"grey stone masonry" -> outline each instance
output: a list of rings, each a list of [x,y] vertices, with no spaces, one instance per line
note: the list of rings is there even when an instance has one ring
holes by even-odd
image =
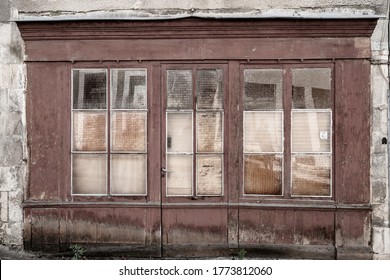
[[[371,79],[372,102],[371,131],[371,202],[373,207],[372,218],[372,227],[373,225],[372,235],[374,258],[379,259],[386,259],[390,258],[390,234],[389,211],[388,156],[388,146],[383,139],[386,138],[388,143],[388,93],[389,87],[388,58],[389,53],[388,42],[388,19],[378,20],[378,24],[372,38],[372,56]]]
[[[25,97],[24,95],[26,82],[25,77],[25,68],[23,64],[23,42],[17,27],[15,23],[9,22],[10,14],[10,5],[9,1],[0,0],[0,5],[0,243],[8,245],[21,246],[23,242],[22,238],[23,234],[22,226],[23,224],[22,205],[25,185],[26,167],[25,102]]]

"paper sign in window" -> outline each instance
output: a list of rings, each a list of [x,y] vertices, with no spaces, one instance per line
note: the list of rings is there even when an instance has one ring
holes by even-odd
[[[331,139],[330,135],[331,127],[331,112],[292,112],[292,152],[331,152]]]
[[[210,112],[208,113],[197,113],[196,117],[197,139],[197,152],[222,152],[222,134],[223,114],[220,112]]]
[[[306,155],[304,156],[292,156],[292,195],[301,196],[330,196],[331,192],[331,155]]]
[[[106,155],[86,154],[73,154],[72,159],[73,164],[72,169],[73,174],[72,178],[73,194],[106,194],[107,170],[107,159]]]
[[[146,113],[142,112],[113,112],[112,115],[112,125],[111,129],[112,133],[112,151],[137,152],[146,152]]]
[[[245,112],[244,117],[244,152],[249,153],[247,152],[265,153],[282,152],[282,122],[283,112],[255,112]]]
[[[205,196],[210,195],[222,195],[222,156],[218,155],[208,155],[206,156],[197,156],[197,195],[201,195]]]
[[[106,151],[106,113],[86,112],[73,112],[73,151]]]
[[[146,154],[134,154],[130,155],[128,154],[126,155],[111,155],[111,193],[115,195],[146,195]]]
[[[250,195],[281,195],[282,189],[282,156],[276,155],[245,155],[244,160],[244,193]]]

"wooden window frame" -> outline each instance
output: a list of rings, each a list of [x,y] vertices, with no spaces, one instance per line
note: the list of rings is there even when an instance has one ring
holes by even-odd
[[[297,62],[283,62],[272,64],[259,62],[241,63],[239,72],[240,74],[240,112],[242,124],[242,146],[240,149],[240,195],[239,200],[243,202],[254,202],[258,203],[264,200],[277,202],[290,201],[308,201],[312,200],[319,201],[334,201],[335,187],[334,179],[335,167],[335,130],[335,75],[335,66],[333,62],[316,61],[314,60],[309,62],[295,63]],[[313,109],[312,111],[330,112],[331,118],[330,124],[331,136],[330,152],[325,153],[330,155],[331,159],[330,174],[330,196],[303,195],[296,195],[292,194],[292,158],[294,154],[292,151],[292,113],[295,111],[303,111],[300,109],[292,109],[292,69],[309,69],[311,68],[320,69],[330,69],[330,109]],[[244,120],[245,116],[244,101],[245,84],[244,79],[244,71],[248,69],[262,69],[266,70],[271,69],[283,69],[282,104],[283,119],[282,122],[282,131],[283,135],[282,140],[282,190],[280,195],[245,194],[244,188],[245,180],[245,174],[244,158],[246,154],[244,147]],[[312,152],[313,155],[324,154]],[[311,112],[311,109],[306,110]]]

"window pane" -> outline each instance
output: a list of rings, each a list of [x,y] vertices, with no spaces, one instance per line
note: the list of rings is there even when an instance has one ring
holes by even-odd
[[[167,109],[192,109],[193,100],[192,89],[192,70],[167,70]]]
[[[292,152],[331,152],[331,112],[292,112]]]
[[[222,152],[222,134],[223,114],[219,112],[211,113],[197,113],[196,125],[197,131],[197,152]]]
[[[282,191],[282,156],[274,155],[245,155],[244,160],[244,194],[265,195],[281,195]]]
[[[222,195],[222,156],[197,156],[197,195]]]
[[[146,74],[146,70],[139,69],[135,70],[127,69],[119,69],[115,70],[112,70],[112,81],[111,79],[112,87],[112,108],[117,109],[146,109],[147,107],[146,101],[147,99]]]
[[[317,155],[313,156],[292,156],[292,194],[300,196],[330,196],[331,192],[330,186],[331,186],[330,179],[331,181],[331,157],[327,155]]]
[[[112,150],[115,151],[142,152],[146,152],[146,112],[112,112]]]
[[[197,109],[223,109],[223,70],[219,69],[203,69],[197,71]]]
[[[106,189],[107,159],[106,155],[95,155],[77,154],[73,154],[72,178],[73,178],[72,185],[73,183],[73,194],[106,194]]]
[[[73,70],[73,109],[106,109],[106,70]]]
[[[259,153],[266,152],[282,152],[282,122],[283,112],[245,112],[244,119],[244,152],[255,152]]]
[[[112,155],[111,158],[111,193],[116,195],[120,194],[127,195],[146,195],[146,155]]]
[[[73,112],[73,151],[106,151],[106,113],[82,112]]]
[[[293,69],[292,73],[293,77],[292,85],[293,103],[293,109],[321,109],[330,108],[331,101],[330,97],[331,87],[331,70],[323,68],[321,69]]]
[[[192,136],[193,132],[192,125],[192,113],[167,113],[167,152],[174,152],[191,153],[193,150]]]
[[[192,196],[192,183],[193,159],[192,155],[167,155],[167,170],[170,172],[167,172],[167,195],[185,195]]]
[[[244,71],[244,80],[245,84],[244,97],[244,110],[269,110],[282,109],[282,101],[283,79],[283,71],[276,69],[248,69]]]

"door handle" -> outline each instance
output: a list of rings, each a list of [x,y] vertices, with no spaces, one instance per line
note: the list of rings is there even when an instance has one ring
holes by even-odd
[[[162,166],[161,171],[162,176],[165,176],[165,174],[173,172],[168,170],[167,169],[163,167]]]

